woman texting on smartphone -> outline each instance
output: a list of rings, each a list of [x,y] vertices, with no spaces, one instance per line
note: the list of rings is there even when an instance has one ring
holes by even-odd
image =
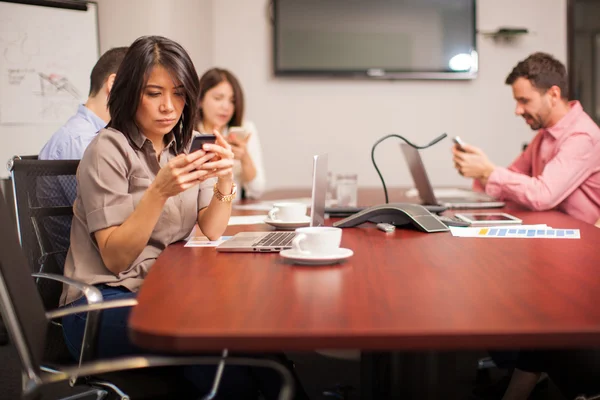
[[[209,134],[216,130],[226,138],[235,156],[235,160],[233,169],[235,182],[242,188],[247,198],[259,198],[264,192],[266,183],[260,143],[256,129],[253,123],[244,120],[244,99],[242,89],[237,79],[232,73],[225,69],[213,68],[204,73],[200,80],[200,102],[198,116],[197,130],[203,133]]]
[[[232,171],[234,158],[231,147],[219,132],[215,144],[205,144],[203,149],[188,154],[197,108],[199,81],[190,57],[180,45],[164,37],[148,36],[137,39],[126,53],[111,91],[108,103],[111,119],[107,127],[100,131],[84,153],[77,172],[77,197],[74,205],[70,247],[65,264],[64,275],[96,286],[107,300],[134,298],[159,254],[171,243],[185,239],[197,223],[206,236],[212,239],[220,238],[226,227],[231,213],[231,201],[236,192]],[[100,358],[143,353],[128,340],[127,331],[129,308],[107,310],[102,315],[97,352]],[[262,380],[263,386],[258,384],[250,368],[226,367],[219,398],[256,399],[258,391],[269,392],[267,383],[273,383],[272,392],[278,392],[278,381]],[[63,318],[64,334],[71,353],[76,357],[80,353],[86,318],[85,313]],[[198,389],[199,394],[209,391],[216,368],[195,366],[182,372]],[[62,305],[77,305],[86,303],[80,292],[65,287],[61,299]]]

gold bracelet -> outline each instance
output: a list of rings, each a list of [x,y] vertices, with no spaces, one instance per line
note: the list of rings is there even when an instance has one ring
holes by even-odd
[[[218,201],[223,202],[230,202],[234,200],[232,199],[235,199],[237,191],[237,185],[233,182],[232,187],[231,194],[226,195],[220,192],[220,191],[217,186],[217,183],[214,184],[213,191],[214,195],[217,199]]]

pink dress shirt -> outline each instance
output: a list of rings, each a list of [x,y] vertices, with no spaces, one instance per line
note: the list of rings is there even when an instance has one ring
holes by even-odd
[[[600,217],[600,129],[596,124],[583,110],[578,101],[571,101],[570,110],[560,121],[550,128],[540,130],[526,149],[508,168],[498,167],[492,172],[485,187],[485,193],[498,199],[514,201],[536,211],[555,209],[563,212],[573,217],[594,224]],[[481,188],[477,180],[475,186]]]

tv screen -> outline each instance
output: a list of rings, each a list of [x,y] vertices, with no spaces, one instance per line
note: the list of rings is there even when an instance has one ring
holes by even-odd
[[[276,76],[305,75],[344,76],[390,79],[473,79],[477,72],[475,9],[475,0],[274,0],[273,6],[274,26],[274,68]]]

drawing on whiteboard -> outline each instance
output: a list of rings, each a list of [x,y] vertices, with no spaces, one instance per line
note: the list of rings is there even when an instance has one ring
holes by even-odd
[[[22,33],[11,32],[13,33],[2,32],[0,35],[0,44],[2,41],[4,46],[3,57],[7,63],[12,64],[26,63],[31,61],[32,57],[39,54],[39,47],[35,41],[30,39],[27,33],[21,32]]]
[[[53,72],[40,72],[37,68],[23,67],[21,68],[10,68],[0,71],[0,88],[2,88],[3,98],[10,98],[15,100],[11,102],[3,102],[1,117],[3,123],[33,123],[49,121],[64,121],[76,109],[82,98],[81,92],[72,82],[66,74]]]
[[[2,123],[39,123],[64,121],[76,108],[82,98],[81,92],[69,77],[70,73],[68,62],[58,62],[48,57],[60,50],[51,48],[52,44],[48,39],[48,35],[41,35],[35,36],[21,30],[9,20],[7,25],[0,27],[0,88],[4,99],[11,98],[11,102],[2,102],[0,117]]]
[[[78,105],[85,101],[89,84],[89,74],[98,58],[97,11],[94,4],[88,4],[88,12],[83,12],[9,2],[0,1],[0,130],[2,125],[28,125],[35,124],[46,125],[50,131],[62,124],[76,112]]]
[[[35,70],[30,68],[25,68],[21,69],[8,69],[7,74],[8,72],[8,84],[11,85],[21,85],[21,84],[28,74],[35,73]]]
[[[67,77],[62,76],[58,74],[51,74],[47,75],[42,73],[39,73],[41,89],[40,95],[45,96],[54,95],[62,93],[67,93],[73,97],[78,100],[82,97],[79,92],[75,86],[71,83]]]

